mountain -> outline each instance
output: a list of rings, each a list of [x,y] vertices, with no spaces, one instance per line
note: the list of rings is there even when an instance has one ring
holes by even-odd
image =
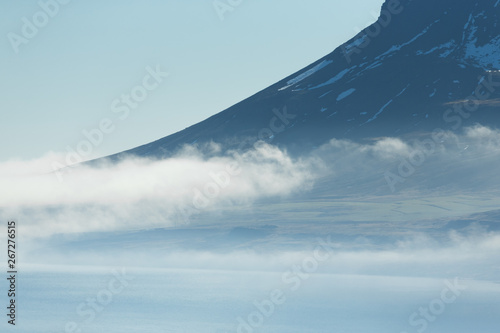
[[[213,141],[225,144],[227,148],[243,147],[259,138],[287,148],[292,151],[298,151],[322,144],[333,138],[363,141],[386,136],[408,137],[430,132],[435,129],[458,130],[464,125],[478,123],[492,127],[500,127],[500,30],[500,0],[389,0],[384,3],[378,20],[347,42],[316,62],[229,108],[203,121],[181,131],[150,143],[110,157],[118,158],[126,154],[154,157],[167,157],[185,144],[201,143]]]

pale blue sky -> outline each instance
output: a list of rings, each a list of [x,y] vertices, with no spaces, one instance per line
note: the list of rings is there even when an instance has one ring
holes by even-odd
[[[68,146],[74,148],[84,137],[81,130],[96,128],[102,118],[110,118],[115,126],[114,132],[104,135],[103,143],[95,146],[89,159],[125,150],[166,136],[200,121],[234,104],[322,57],[375,20],[374,16],[380,9],[383,0],[316,0],[310,1],[288,0],[244,0],[220,20],[211,0],[71,1],[59,9],[27,44],[20,45],[18,54],[14,52],[7,34],[11,32],[22,36],[23,16],[33,23],[33,18],[41,9],[37,1],[4,1],[0,1],[0,77],[2,122],[0,160],[36,158],[50,151],[65,152]],[[170,74],[126,119],[120,120],[111,110],[111,102],[142,82],[147,66],[154,68],[158,65]]]

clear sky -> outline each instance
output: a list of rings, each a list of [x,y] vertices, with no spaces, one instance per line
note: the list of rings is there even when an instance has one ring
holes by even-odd
[[[113,123],[113,131],[105,134],[87,158],[94,158],[125,150],[172,134],[223,110],[322,57],[374,21],[383,0],[311,0],[219,0],[233,9],[218,13],[212,0],[144,0],[84,1],[52,0],[30,1],[0,1],[0,89],[1,131],[0,160],[37,158],[49,152],[66,152],[67,147],[73,148],[85,138],[81,131],[97,128],[102,119],[109,118]],[[147,96],[121,120],[122,113],[113,113],[112,102],[135,89],[138,95],[145,75],[159,65],[160,71],[170,73],[159,85],[151,78],[146,80]],[[45,6],[50,15],[42,13],[41,4]]]

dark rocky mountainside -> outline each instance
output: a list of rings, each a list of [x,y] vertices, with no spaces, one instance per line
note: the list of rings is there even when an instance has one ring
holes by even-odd
[[[215,141],[229,148],[243,147],[242,142],[253,142],[259,138],[297,151],[319,145],[333,138],[364,140],[385,136],[405,137],[436,129],[457,130],[464,125],[478,123],[492,127],[500,127],[500,0],[387,0],[382,7],[380,18],[373,24],[320,60],[233,106],[195,125],[156,141],[113,156],[120,157],[123,153],[153,157],[166,157],[183,145]]]

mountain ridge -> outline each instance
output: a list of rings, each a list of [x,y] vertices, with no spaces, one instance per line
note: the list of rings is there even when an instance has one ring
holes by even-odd
[[[488,99],[494,102],[480,104],[473,117],[463,117],[463,124],[479,123],[494,127],[500,126],[496,100],[500,95],[497,88],[500,77],[500,57],[494,56],[500,53],[500,33],[498,8],[500,1],[443,0],[438,3],[428,0],[386,0],[382,6],[378,20],[329,54],[298,71],[236,104],[190,127],[155,141],[108,157],[115,160],[130,155],[161,158],[171,156],[185,144],[201,144],[213,141],[221,143],[228,149],[239,149],[259,139],[300,152],[322,144],[332,139],[369,140],[377,137],[414,135],[418,132],[429,132],[436,128],[452,128],[450,119],[457,114],[445,116],[454,103],[470,100],[475,92],[490,89]],[[489,82],[489,86],[482,87],[484,81]]]

